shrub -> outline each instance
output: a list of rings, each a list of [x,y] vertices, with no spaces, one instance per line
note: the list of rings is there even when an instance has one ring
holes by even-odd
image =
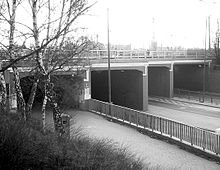
[[[93,140],[83,135],[78,132],[74,133],[75,135],[69,140],[58,140],[53,133],[49,133],[44,135],[39,131],[34,128],[28,124],[19,120],[16,116],[0,115],[0,169],[89,169],[114,169],[127,170],[132,169],[136,170],[144,168],[140,160],[135,160],[135,156],[130,154],[124,149],[118,148],[114,142],[109,140]]]

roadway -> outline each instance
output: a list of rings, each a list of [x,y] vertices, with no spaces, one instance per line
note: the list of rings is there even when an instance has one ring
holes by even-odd
[[[194,104],[169,100],[154,100],[150,99],[149,102],[149,112],[153,114],[174,120],[190,125],[194,126],[211,130],[216,130],[214,129],[220,128],[220,108],[217,108],[206,106]]]

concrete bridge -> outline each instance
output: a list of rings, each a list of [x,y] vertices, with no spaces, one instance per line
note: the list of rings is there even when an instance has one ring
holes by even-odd
[[[129,107],[135,109],[144,111],[148,109],[148,95],[164,96],[172,98],[173,94],[174,88],[180,88],[183,84],[194,86],[198,89],[202,90],[203,74],[203,66],[209,67],[212,60],[212,58],[206,56],[204,52],[191,51],[187,50],[175,51],[162,51],[130,50],[113,50],[110,52],[111,62],[112,96],[112,102],[115,104]],[[94,98],[99,100],[108,101],[108,77],[107,68],[108,70],[107,62],[108,54],[106,50],[92,50],[83,58],[87,66],[85,67],[84,90],[81,97],[82,101],[90,98]],[[8,87],[8,95],[13,96],[11,100],[15,102],[15,98],[13,84],[12,71],[8,70],[5,74],[6,79],[6,83]],[[20,71],[22,77],[28,76],[31,68],[27,61],[20,63]],[[61,71],[56,73],[59,74],[71,75],[72,71]],[[74,68],[77,66],[71,66]]]
[[[116,104],[133,108],[134,109],[148,111],[148,95],[163,96],[173,98],[174,88],[180,88],[184,86],[190,86],[198,90],[202,90],[203,86],[203,74],[204,64],[208,69],[213,58],[205,56],[205,52],[187,51],[137,51],[133,50],[129,51],[121,50],[113,50],[110,55],[111,57],[111,76],[112,82],[111,86],[112,94],[112,102]],[[93,98],[104,101],[108,101],[108,76],[107,51],[100,51],[91,51],[88,57],[89,65],[86,72],[85,85],[85,99]]]

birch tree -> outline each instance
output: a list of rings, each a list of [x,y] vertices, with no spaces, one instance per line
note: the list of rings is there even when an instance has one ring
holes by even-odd
[[[11,61],[15,60],[16,57],[14,40],[15,32],[15,24],[16,10],[19,5],[22,1],[20,0],[16,0],[8,1],[10,0],[5,0],[5,4],[3,3],[2,2],[2,6],[5,6],[7,10],[4,10],[8,12],[7,13],[5,16],[2,10],[0,14],[1,18],[1,22],[3,20],[7,23],[8,27],[8,34],[7,36],[9,41],[8,45],[2,45],[7,48],[6,53],[9,57],[7,58]],[[19,73],[17,68],[15,64],[13,64],[11,65],[13,72],[14,76],[15,88],[17,96],[19,109],[21,112],[21,118],[25,120],[26,120],[25,109],[25,103],[21,89],[20,82]],[[3,92],[3,97],[4,95],[4,81],[1,86],[1,90],[3,89],[2,94]],[[2,80],[3,80],[2,76],[1,79]],[[3,99],[2,101],[4,101]]]
[[[55,93],[53,89],[53,85],[50,81],[50,75],[54,72],[62,69],[68,65],[69,61],[74,60],[74,57],[78,59],[71,65],[78,65],[80,56],[86,48],[89,41],[80,37],[76,40],[74,48],[68,51],[65,48],[65,43],[69,33],[72,33],[71,27],[70,23],[73,23],[79,16],[84,14],[84,13],[90,6],[86,7],[86,1],[78,0],[68,0],[70,1],[65,0],[61,1],[60,8],[60,13],[56,24],[55,20],[51,21],[51,4],[49,0],[47,2],[48,6],[47,11],[48,16],[45,18],[47,18],[46,35],[45,39],[47,42],[53,33],[57,34],[61,33],[60,36],[55,39],[51,44],[51,45],[44,49],[40,52],[36,54],[38,69],[38,73],[43,77],[44,83],[44,98],[42,108],[42,121],[43,129],[45,129],[45,114],[47,99],[53,108],[53,114],[55,130],[62,134],[63,129],[61,116],[62,114],[55,98]],[[37,22],[37,5],[37,0],[32,0],[31,4],[33,17],[33,29],[35,40],[35,44],[36,48],[39,48],[39,33],[40,35],[39,28]],[[54,29],[54,25],[58,24],[57,25],[56,29]]]
[[[35,80],[33,84],[30,96],[27,104],[22,104],[22,112],[24,116],[30,117],[37,86],[40,80],[44,81],[45,96],[42,108],[42,119],[43,128],[45,128],[45,108],[47,101],[49,101],[54,111],[54,116],[55,128],[60,135],[63,131],[63,128],[61,118],[61,112],[55,99],[55,93],[53,90],[53,85],[50,81],[50,75],[59,70],[68,69],[69,70],[75,66],[79,65],[83,66],[83,62],[80,58],[87,49],[88,51],[89,43],[87,38],[79,35],[78,31],[79,29],[75,23],[80,16],[84,15],[92,5],[88,5],[87,0],[62,0],[58,2],[47,0],[24,0],[23,3],[29,3],[29,13],[31,13],[32,22],[32,26],[14,20],[14,22],[28,30],[30,32],[25,32],[22,30],[18,31],[23,38],[23,44],[29,42],[29,47],[27,51],[19,55],[12,55],[13,58],[0,70],[1,73],[11,67],[12,68],[20,61],[31,59],[35,64],[34,68]],[[70,49],[67,48],[69,42],[71,42],[74,48]],[[11,45],[16,43],[14,41],[10,40]],[[19,85],[15,88],[20,89]],[[11,53],[13,52],[13,48],[11,48]],[[20,75],[16,74],[18,78]],[[71,63],[71,66],[67,66]]]

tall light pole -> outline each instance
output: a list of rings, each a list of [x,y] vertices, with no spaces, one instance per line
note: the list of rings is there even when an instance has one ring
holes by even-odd
[[[203,98],[202,102],[206,101],[205,100],[205,95],[206,81],[206,59],[207,51],[206,47],[207,35],[207,16],[206,18],[205,33],[205,53],[204,60],[203,75]]]
[[[107,32],[108,46],[108,89],[109,97],[108,95],[109,99],[108,97],[109,103],[109,114],[111,114],[111,109],[110,104],[111,106],[111,99],[112,101],[111,96],[111,75],[110,60],[110,48],[109,33],[109,9],[107,9]]]
[[[209,14],[208,19],[208,32],[209,36],[208,34],[209,40],[209,49],[208,49],[210,53],[211,47],[211,43],[210,30],[211,29],[210,26],[210,21],[211,17],[210,19],[211,16]]]

